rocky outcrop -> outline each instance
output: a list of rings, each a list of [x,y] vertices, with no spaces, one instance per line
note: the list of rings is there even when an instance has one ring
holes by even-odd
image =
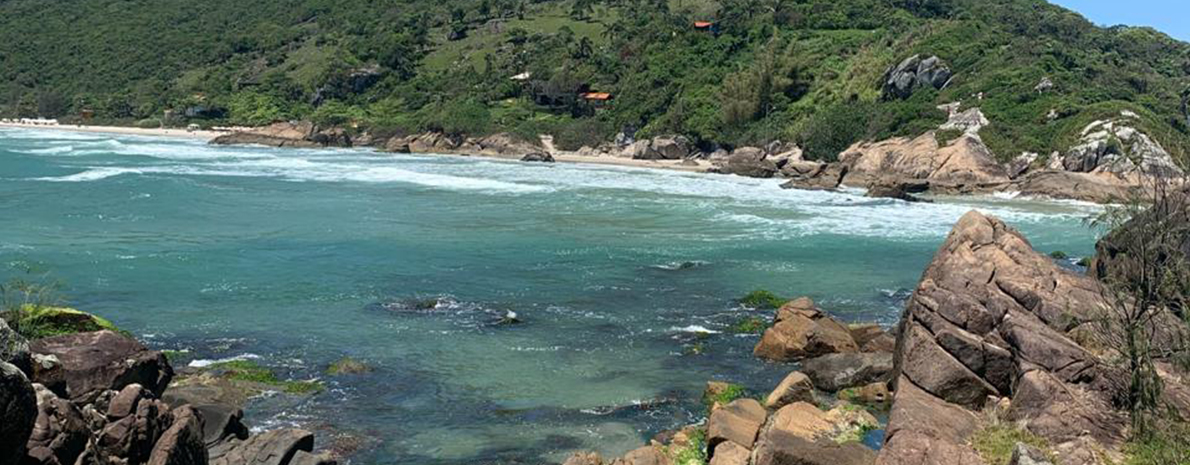
[[[1059,199],[1079,200],[1097,203],[1121,203],[1133,197],[1137,192],[1139,186],[1132,185],[1113,175],[1106,175],[1102,173],[1082,173],[1053,170],[1042,170],[1028,173],[1013,182],[1007,189],[1025,196],[1038,196]]]
[[[104,331],[65,335],[37,340],[30,344],[31,351],[35,354],[54,357],[62,364],[62,370],[48,373],[45,378],[35,374],[32,381],[49,386],[65,382],[65,392],[61,393],[78,403],[88,403],[106,390],[119,390],[131,384],[140,384],[157,396],[163,392],[173,376],[173,370],[160,352],[149,350],[137,341],[112,331]]]
[[[311,432],[297,429],[284,429],[270,431],[251,437],[244,441],[234,440],[213,448],[210,452],[211,465],[289,465],[299,451],[312,452],[314,444],[314,436]]]
[[[310,122],[278,122],[271,125],[219,136],[209,142],[214,145],[262,145],[274,147],[313,148],[326,147],[351,147],[352,140],[343,128],[333,128],[321,129]]]
[[[909,97],[919,88],[943,89],[953,76],[951,70],[936,56],[924,57],[920,55],[915,55],[906,59],[886,72],[884,79],[883,94],[886,99],[904,99]]]
[[[734,150],[720,168],[720,172],[724,174],[733,174],[741,176],[759,178],[771,178],[779,171],[775,162],[769,160],[767,155],[762,149],[751,147],[747,147]]]
[[[15,365],[0,361],[0,420],[0,457],[0,463],[15,463],[18,457],[24,453],[25,444],[32,432],[39,414],[36,395],[33,387],[23,373]]]
[[[444,154],[479,155],[520,159],[528,154],[537,153],[546,153],[540,144],[528,142],[507,133],[501,133],[480,137],[458,137],[436,132],[430,132],[400,137],[395,137],[388,140],[384,145],[384,151],[395,153],[423,153]]]
[[[847,174],[849,167],[843,163],[795,162],[789,162],[782,170],[782,174],[791,179],[780,186],[785,189],[820,190],[833,190],[838,188]]]
[[[1052,169],[1083,173],[1108,173],[1124,179],[1144,177],[1169,178],[1182,175],[1183,171],[1173,160],[1168,152],[1148,135],[1135,128],[1135,114],[1125,112],[1120,118],[1096,121],[1084,128],[1079,141],[1065,153],[1051,157],[1048,167]]]
[[[965,134],[946,146],[940,147],[934,133],[930,132],[916,138],[896,138],[874,143],[858,143],[840,155],[840,162],[848,166],[848,171],[842,182],[846,185],[856,187],[867,187],[881,179],[894,178],[905,182],[926,183],[932,192],[943,193],[965,193],[985,191],[1006,185],[1009,181],[1006,170],[996,162],[990,151],[977,135]]]
[[[10,363],[18,367],[23,371],[28,372],[32,363],[31,355],[29,351],[28,341],[22,336],[14,330],[10,328],[5,320],[0,317],[0,362]]]
[[[818,309],[810,299],[804,297],[785,304],[778,310],[774,325],[764,332],[760,341],[754,348],[754,356],[777,361],[791,361],[833,353],[858,352],[859,348],[847,327]]]
[[[1010,399],[1009,418],[1057,446],[1074,440],[1087,431],[1104,450],[1118,447],[1128,422],[1111,407],[1118,375],[1072,340],[1071,332],[1103,308],[1100,285],[1090,278],[1069,272],[1034,250],[1025,238],[998,220],[972,211],[959,221],[926,270],[907,306],[900,324],[895,356],[896,395],[879,464],[930,464],[981,463],[967,441],[979,425],[975,412],[984,408],[989,399]]]

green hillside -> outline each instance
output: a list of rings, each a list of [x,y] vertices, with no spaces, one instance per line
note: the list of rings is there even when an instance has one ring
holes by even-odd
[[[387,0],[286,0],[185,2],[178,0],[2,0],[0,8],[0,115],[75,117],[86,108],[100,121],[157,126],[170,108],[176,124],[260,124],[299,117],[387,134],[431,130],[471,134],[506,131],[529,138],[541,133],[553,133],[564,149],[605,141],[626,127],[640,136],[685,133],[705,148],[797,140],[812,157],[829,158],[858,139],[919,134],[945,120],[938,104],[959,101],[981,108],[993,124],[981,133],[998,156],[1006,158],[1024,151],[1047,153],[1068,145],[1087,122],[1128,109],[1142,116],[1142,127],[1180,158],[1190,153],[1186,98],[1190,96],[1190,46],[1148,28],[1098,28],[1077,14],[1039,0]],[[903,99],[882,95],[884,72],[913,54],[940,57],[955,75],[941,91],[928,86]],[[614,101],[598,109],[576,97],[585,90],[612,92]],[[716,32],[694,28],[694,21],[714,21]],[[1047,76],[1055,86],[1042,93],[1034,89]]]

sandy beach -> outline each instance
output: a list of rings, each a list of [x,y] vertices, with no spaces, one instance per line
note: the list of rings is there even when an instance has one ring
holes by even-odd
[[[198,130],[191,131],[184,129],[156,128],[143,128],[112,126],[75,125],[38,125],[14,123],[0,123],[0,128],[14,128],[92,133],[102,133],[149,136],[183,138],[209,140],[226,133],[220,131]]]
[[[42,130],[116,134],[159,137],[184,138],[208,141],[228,133],[223,131],[173,129],[163,128],[141,128],[114,126],[76,125],[37,125],[13,123],[0,123],[0,128],[16,128]],[[685,164],[680,160],[643,160],[615,157],[592,157],[555,149],[548,148],[556,161],[562,163],[578,163],[611,166],[664,169],[689,172],[704,172],[712,166],[708,161],[699,161],[695,164]],[[435,153],[422,155],[463,156],[481,157],[509,161],[519,161],[521,156],[503,156],[478,153]]]

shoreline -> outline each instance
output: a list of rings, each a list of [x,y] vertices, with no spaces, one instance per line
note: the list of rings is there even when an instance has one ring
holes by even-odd
[[[14,123],[0,123],[0,128],[25,129],[90,133],[111,134],[191,139],[208,141],[227,132],[204,130],[191,131],[184,129],[160,128],[140,128],[120,126],[70,125],[38,125]]]
[[[185,129],[151,128],[139,128],[119,126],[67,125],[48,126],[13,123],[0,123],[0,128],[26,129],[56,131],[175,138],[208,141],[231,132],[206,130],[189,131]],[[661,169],[694,173],[704,173],[713,166],[708,161],[697,161],[697,165],[683,164],[683,160],[640,160],[628,158],[606,157],[594,157],[578,155],[574,152],[551,150],[551,154],[557,162],[562,163],[641,168]],[[496,155],[477,152],[473,153],[456,153],[418,152],[413,155],[461,157],[479,157],[492,160],[520,162],[523,155]],[[385,151],[378,147],[358,145],[357,149],[369,149],[379,154],[395,153]]]

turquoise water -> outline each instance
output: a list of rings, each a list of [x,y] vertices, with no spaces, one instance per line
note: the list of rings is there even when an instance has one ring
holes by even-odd
[[[266,397],[251,404],[247,418],[256,429],[293,424],[316,428],[324,445],[361,449],[356,463],[532,463],[563,458],[568,450],[590,448],[614,455],[635,447],[659,431],[700,420],[698,397],[708,379],[736,380],[758,391],[773,387],[792,367],[752,359],[755,336],[729,334],[730,325],[753,312],[732,302],[752,289],[765,288],[786,296],[811,295],[826,309],[847,320],[895,323],[903,301],[955,220],[973,207],[998,216],[1020,228],[1040,251],[1062,250],[1075,257],[1092,252],[1094,236],[1081,222],[1096,209],[1080,204],[988,198],[948,199],[936,204],[908,204],[844,193],[781,191],[778,181],[648,170],[568,165],[530,165],[473,158],[382,154],[359,150],[290,150],[209,146],[190,141],[63,132],[0,129],[0,278],[17,277],[26,266],[48,271],[64,282],[68,303],[111,319],[157,348],[190,349],[199,358],[253,357],[293,378],[319,377],[331,361],[348,355],[377,368],[369,374],[327,379],[330,389],[311,398]],[[508,327],[495,324],[506,311],[514,311],[525,323]],[[415,302],[440,297],[437,308],[423,309]]]

